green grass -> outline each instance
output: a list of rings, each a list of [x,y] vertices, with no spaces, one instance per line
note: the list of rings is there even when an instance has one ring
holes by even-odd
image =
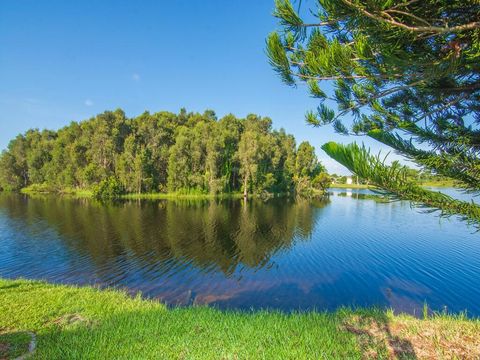
[[[129,193],[121,196],[122,199],[128,199],[132,200],[141,199],[203,199],[226,198],[243,198],[243,193],[227,193],[213,194],[191,193]],[[86,198],[93,198],[93,193],[91,190],[66,188],[62,189],[57,189],[44,185],[38,185],[34,184],[20,190],[21,193],[33,196],[54,195],[62,195]]]
[[[51,195],[49,194],[65,195],[86,198],[90,198],[94,195],[91,190],[70,188],[65,188],[59,189],[46,184],[33,184],[29,186],[21,189],[20,192],[24,194],[31,195]]]
[[[231,193],[209,194],[194,194],[172,193],[140,193],[142,194],[134,193],[131,194],[125,194],[120,198],[133,200],[138,199],[213,199],[224,198],[222,199],[237,198],[243,198],[243,193]]]
[[[442,180],[438,181],[427,181],[419,182],[418,184],[419,186],[428,187],[449,188],[455,186],[455,182],[452,180]],[[371,185],[359,184],[333,184],[329,187],[331,188],[344,189],[369,189],[375,187]]]
[[[478,320],[469,320],[464,317],[439,316],[425,321],[378,310],[361,310],[353,311],[345,309],[332,313],[313,312],[288,314],[267,311],[253,312],[225,312],[205,307],[170,309],[155,301],[143,300],[139,297],[132,298],[120,291],[53,285],[47,283],[22,280],[0,280],[0,331],[6,336],[23,331],[33,331],[37,337],[37,349],[33,358],[40,359],[352,359],[388,357],[393,350],[403,346],[403,358],[414,358],[416,347],[415,340],[417,336],[425,342],[441,330],[442,342],[433,342],[428,349],[447,356],[460,345],[464,355],[476,355],[475,348],[479,343],[480,324]],[[430,336],[422,336],[426,323]],[[12,340],[12,348],[21,340]]]
[[[377,194],[372,194],[352,193],[348,194],[347,192],[340,192],[336,194],[338,195],[336,196],[345,197],[350,197],[357,200],[374,200],[375,202],[382,203],[386,203],[391,202],[389,198],[385,196]]]
[[[373,187],[371,185],[359,184],[333,184],[329,187],[331,188],[348,189],[368,189]]]
[[[3,332],[0,328],[0,359],[14,359],[28,352],[29,346],[31,339],[31,335],[26,332]]]
[[[455,187],[455,181],[451,180],[442,180],[438,181],[427,181],[419,182],[419,185],[425,187],[429,187],[448,188]]]
[[[228,199],[232,198],[237,199],[243,198],[243,193],[238,192],[228,193],[223,193],[211,194],[198,192],[193,190],[189,192],[188,191],[169,193],[128,193],[121,196],[122,199],[136,200],[145,199],[200,199]],[[56,188],[46,184],[33,184],[20,190],[21,193],[33,196],[56,195],[62,195],[85,198],[93,198],[93,194],[92,190],[71,188]],[[271,196],[276,197],[281,197],[291,195],[284,193],[278,193]],[[253,194],[249,194],[249,198],[255,198],[260,196]]]
[[[354,336],[346,331],[337,331],[340,321],[335,315],[313,313],[293,315],[266,312],[248,313],[232,312],[226,313],[206,307],[198,307],[168,310],[161,303],[129,297],[122,292],[52,285],[40,282],[0,280],[0,328],[15,331],[30,330],[36,332],[38,341],[36,357],[42,359],[154,359],[158,358],[173,359],[227,359],[231,358],[252,359],[263,358],[304,359],[311,356],[333,358],[359,357],[358,346]]]
[[[21,189],[20,192],[26,194],[46,194],[58,192],[56,191],[58,190],[53,187],[46,184],[33,184],[31,185]]]
[[[135,200],[146,199],[200,199],[236,199],[243,198],[243,193],[232,193],[206,194],[193,192],[191,193],[180,193],[131,193],[120,196],[123,199]],[[62,195],[85,198],[92,198],[93,194],[92,190],[69,188],[57,189],[45,184],[33,184],[20,190],[22,193],[33,196],[38,195],[46,195],[53,194]],[[373,187],[370,185],[356,184],[332,184],[329,188],[336,189],[369,189]],[[455,182],[446,180],[444,181],[435,181],[419,183],[419,185],[426,187],[453,187]],[[315,189],[313,195],[318,196],[323,195],[323,192],[316,190]],[[283,196],[287,196],[290,194],[274,194],[275,197]],[[251,198],[259,197],[252,194],[248,195]]]

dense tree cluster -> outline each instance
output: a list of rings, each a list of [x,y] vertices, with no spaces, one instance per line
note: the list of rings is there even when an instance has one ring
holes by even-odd
[[[30,130],[12,140],[0,157],[0,187],[4,190],[17,190],[35,184],[42,184],[56,190],[68,188],[83,189],[102,188],[109,192],[123,191],[133,193],[155,192],[212,193],[243,191],[250,193],[283,193],[308,189],[313,178],[324,169],[316,158],[314,147],[304,141],[297,149],[294,137],[283,130],[273,130],[271,119],[250,114],[244,120],[228,115],[218,120],[214,112],[209,110],[202,113],[187,113],[183,108],[179,114],[160,112],[153,114],[146,112],[136,118],[127,118],[122,110],[107,111],[87,121],[75,122],[57,131],[43,130]]]

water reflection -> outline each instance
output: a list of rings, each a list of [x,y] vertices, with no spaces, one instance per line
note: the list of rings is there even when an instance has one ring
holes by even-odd
[[[133,293],[140,291],[146,296],[155,297],[169,304],[211,304],[224,308],[275,308],[289,311],[301,309],[334,309],[340,306],[388,306],[398,310],[420,313],[425,300],[432,308],[441,310],[446,306],[453,311],[468,309],[470,314],[480,314],[480,250],[480,241],[465,225],[453,219],[440,219],[433,214],[420,214],[407,203],[379,201],[370,191],[352,191],[351,196],[336,192],[328,199],[312,201],[287,199],[273,200],[265,203],[253,201],[244,204],[242,200],[218,201],[129,201],[107,205],[88,200],[53,197],[29,198],[17,195],[0,194],[0,276],[9,278],[24,277],[67,283],[122,287]]]
[[[172,272],[177,267],[179,272],[185,266],[192,265],[204,272],[222,271],[227,277],[235,273],[239,267],[259,268],[268,267],[270,258],[276,253],[291,248],[295,241],[304,241],[310,238],[314,226],[315,214],[329,202],[328,198],[312,201],[287,199],[267,202],[218,201],[181,200],[177,201],[130,201],[107,205],[84,199],[45,197],[30,198],[14,195],[2,195],[0,199],[0,206],[9,218],[20,221],[18,226],[37,239],[44,228],[41,224],[45,222],[61,236],[62,244],[75,252],[88,257],[100,269],[126,255],[147,266],[151,265],[161,272]],[[282,200],[282,206],[277,205]]]
[[[349,197],[358,200],[372,200],[385,203],[391,201],[388,197],[388,196],[380,194],[381,193],[374,193],[370,191],[366,192],[352,191],[347,191],[345,192],[338,192],[334,193],[334,192],[330,193],[330,195],[334,195],[342,197]]]

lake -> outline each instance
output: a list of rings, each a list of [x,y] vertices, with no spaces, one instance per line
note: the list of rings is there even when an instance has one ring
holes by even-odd
[[[332,310],[342,306],[378,306],[419,315],[425,301],[435,311],[457,312],[467,310],[470,316],[480,316],[480,235],[474,233],[475,229],[453,218],[441,219],[435,214],[422,214],[405,202],[382,203],[362,196],[366,191],[337,190],[324,200],[275,199],[268,201],[216,200],[194,201],[183,200],[127,201],[106,205],[91,200],[56,197],[31,197],[15,194],[0,194],[0,276],[6,278],[44,279],[56,283],[117,287],[174,305],[207,304],[221,308],[250,309],[270,308],[284,311],[305,310]]]

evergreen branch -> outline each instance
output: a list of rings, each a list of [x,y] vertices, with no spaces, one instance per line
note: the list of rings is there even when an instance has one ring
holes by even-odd
[[[369,79],[376,78],[384,80],[395,78],[400,78],[406,75],[402,74],[391,74],[385,75],[381,74],[369,75],[340,75],[320,76],[316,76],[303,74],[294,72],[290,70],[291,75],[299,78],[308,80],[325,81],[345,80],[364,79]],[[296,64],[292,62],[292,64],[299,66],[301,64],[297,63]],[[406,85],[409,87],[412,85]]]
[[[432,26],[413,26],[402,23],[395,20],[374,14],[368,11],[362,7],[355,4],[348,0],[340,0],[345,4],[350,7],[358,11],[367,17],[380,22],[384,22],[389,24],[412,32],[425,33],[425,32],[438,34],[442,34],[452,32],[461,32],[480,28],[480,22],[477,21],[461,25],[451,27],[445,26],[446,27]]]
[[[302,19],[300,18],[289,0],[275,0],[275,10],[273,16],[277,17],[281,21],[282,25],[286,26],[292,29],[296,29],[298,30],[302,28],[317,27],[333,25],[338,21],[335,20],[323,21],[316,23],[304,23]]]
[[[441,216],[447,216],[458,215],[461,219],[480,227],[480,206],[472,202],[466,202],[454,199],[444,194],[425,189],[417,185],[412,181],[408,179],[407,168],[394,161],[391,166],[385,165],[384,161],[378,156],[372,156],[369,151],[364,146],[360,147],[355,143],[347,145],[342,145],[334,142],[330,142],[323,145],[322,148],[328,155],[351,171],[351,172],[383,190],[390,196],[395,199],[410,201],[415,206],[420,207],[424,207],[440,211]]]
[[[403,15],[408,16],[414,19],[427,25],[427,26],[431,26],[431,24],[427,21],[415,15],[404,11],[394,9],[391,9],[383,11],[388,14],[388,13],[392,12],[393,13],[397,13]]]
[[[395,5],[390,9],[397,9],[403,7],[407,7],[416,2],[421,1],[419,0],[412,0],[406,3],[400,3]]]
[[[478,38],[480,23],[478,1],[452,2],[445,0],[366,1],[362,0],[320,0],[318,12],[313,14],[321,24],[324,20],[336,19],[336,26],[322,28],[323,24],[311,30],[306,29],[302,20],[289,6],[290,0],[276,0],[283,27],[282,42],[287,63],[282,70],[297,83],[307,83],[310,93],[321,101],[317,111],[306,113],[307,122],[315,126],[331,124],[337,132],[344,134],[366,134],[373,129],[405,132],[411,139],[390,138],[384,133],[384,139],[377,138],[422,166],[457,180],[465,190],[479,191],[480,175],[480,132],[474,124],[480,124],[478,61],[480,57]],[[327,108],[324,100],[330,98],[320,86],[321,81],[332,81],[335,85],[332,96],[337,104],[337,111]],[[349,115],[353,115],[353,124],[347,128],[341,120]],[[419,150],[411,141],[426,143],[430,148]],[[463,124],[472,118],[474,123],[470,127]]]
[[[356,102],[356,103],[346,108],[337,114],[333,120],[338,120],[349,112],[357,110],[367,105],[372,103],[373,101],[377,100],[394,93],[400,91],[413,87],[422,83],[424,80],[420,80],[409,84],[397,86],[393,87],[378,93],[376,95],[372,96],[364,101],[360,102]]]
[[[480,130],[473,130],[463,126],[455,126],[450,135],[450,132],[440,134],[429,129],[420,127],[413,122],[399,122],[397,127],[415,137],[415,139],[421,142],[427,142],[437,149],[440,149],[448,153],[464,153],[466,152],[465,148],[469,148],[471,151],[476,152],[480,151]]]
[[[337,23],[339,21],[337,20],[331,20],[329,21],[325,21],[317,23],[308,23],[310,24],[302,23],[297,25],[297,26],[306,28],[309,27],[314,27],[329,26]]]
[[[443,105],[434,109],[429,111],[421,116],[420,118],[416,119],[417,122],[429,117],[434,114],[450,108],[454,105],[458,103],[462,100],[468,97],[466,96],[468,95],[463,94]]]
[[[454,155],[443,153],[438,154],[434,152],[417,149],[411,142],[400,137],[399,135],[379,130],[372,130],[367,134],[372,138],[385,144],[391,147],[401,154],[414,161],[418,164],[441,175],[457,180],[463,183],[466,189],[476,192],[480,191],[480,176],[479,172],[480,164],[480,160],[468,157],[464,154],[458,154]]]
[[[294,85],[295,81],[291,73],[290,67],[290,63],[285,51],[284,46],[278,33],[274,32],[269,35],[267,39],[267,44],[266,49],[270,64],[281,77],[284,82],[289,85]]]
[[[308,80],[325,81],[337,80],[344,79],[348,80],[359,79],[368,79],[369,77],[370,76],[358,75],[351,75],[325,76],[314,76],[291,72],[291,75],[297,77]]]

